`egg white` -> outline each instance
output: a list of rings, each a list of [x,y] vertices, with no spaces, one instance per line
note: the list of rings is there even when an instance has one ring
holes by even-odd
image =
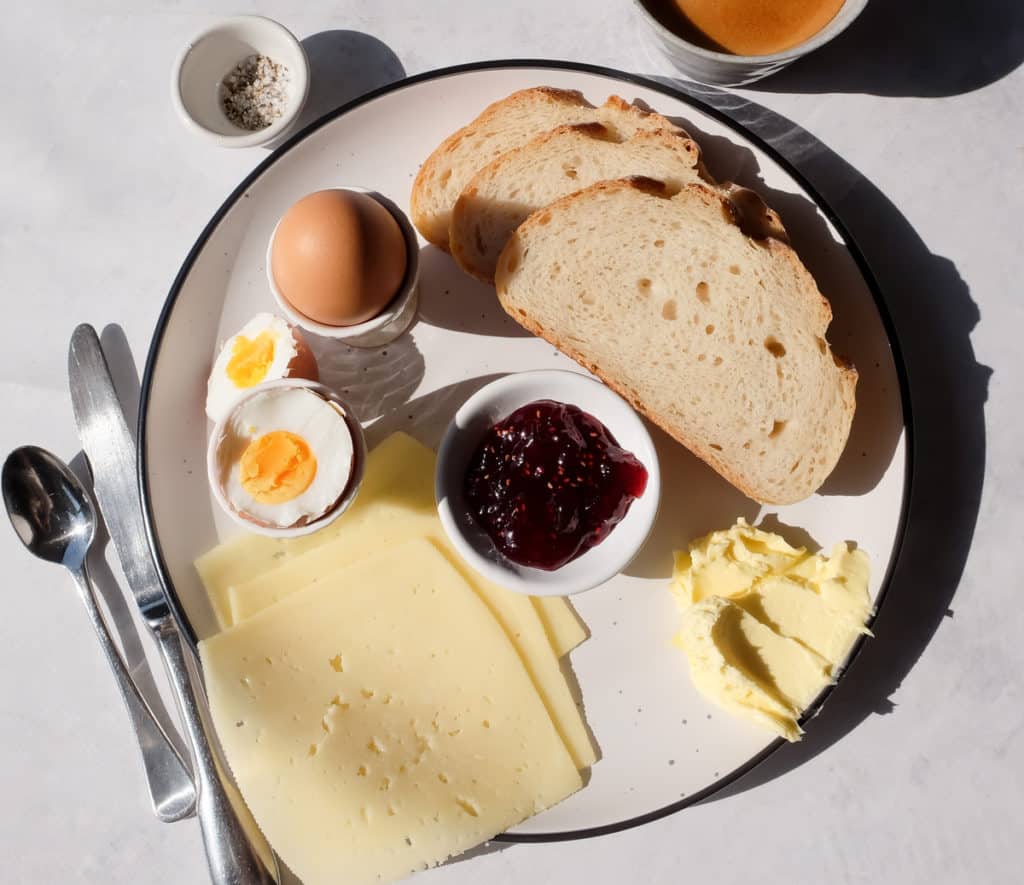
[[[259,392],[241,404],[227,422],[217,448],[219,481],[225,498],[233,509],[242,516],[268,526],[284,528],[309,523],[331,510],[345,492],[353,470],[354,446],[351,432],[339,408],[312,391],[304,388],[276,388]],[[292,500],[275,505],[258,502],[243,487],[240,480],[240,458],[250,442],[272,431],[287,431],[304,439],[316,459],[316,473],[310,485]]]
[[[208,382],[206,406],[206,414],[215,422],[221,419],[241,397],[251,391],[253,387],[239,387],[227,376],[227,366],[231,359],[236,339],[243,336],[251,340],[263,332],[268,332],[274,340],[273,358],[261,383],[289,377],[289,365],[298,353],[297,343],[288,322],[270,313],[260,313],[253,317],[241,330],[226,341],[215,360]]]

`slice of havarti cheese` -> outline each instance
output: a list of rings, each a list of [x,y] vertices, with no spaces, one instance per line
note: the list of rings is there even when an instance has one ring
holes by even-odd
[[[241,623],[311,585],[333,577],[336,573],[368,557],[387,553],[403,542],[415,538],[426,538],[439,549],[484,602],[505,631],[517,651],[578,767],[585,768],[594,764],[597,755],[586,726],[537,611],[529,597],[499,587],[474,572],[462,561],[446,537],[436,515],[398,508],[379,513],[377,518],[356,526],[314,551],[290,560],[275,570],[252,581],[230,588],[229,596],[236,622]]]
[[[236,779],[255,819],[282,858],[306,885],[391,881],[474,846],[580,789],[580,776],[509,639],[483,603],[436,547],[424,540],[415,540],[330,576],[231,629],[201,642],[200,648],[214,722]]]

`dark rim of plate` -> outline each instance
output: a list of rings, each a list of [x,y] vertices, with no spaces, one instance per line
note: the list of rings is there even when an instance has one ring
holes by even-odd
[[[205,244],[233,204],[285,153],[318,129],[355,108],[390,93],[424,82],[472,72],[500,69],[566,70],[595,75],[649,89],[684,103],[718,121],[761,150],[793,178],[834,227],[854,259],[872,295],[888,339],[899,384],[906,442],[904,483],[900,516],[893,550],[875,602],[875,613],[867,626],[873,624],[883,604],[900,556],[906,532],[913,477],[914,435],[908,377],[890,313],[868,263],[838,215],[810,183],[788,160],[761,138],[719,110],[687,94],[650,79],[607,67],[556,60],[516,59],[470,63],[438,69],[399,80],[358,97],[310,123],[280,146],[236,187],[206,225],[186,257],[170,289],[157,322],[147,358],[140,390],[137,472],[148,539],[175,618],[194,647],[198,640],[173,587],[155,531],[146,466],[146,432],[148,407],[155,366],[160,352],[163,336],[181,289]],[[780,737],[744,763],[701,790],[668,805],[634,817],[606,825],[562,832],[497,835],[493,841],[528,843],[545,843],[596,837],[644,825],[701,802],[741,778],[787,743]],[[842,673],[836,683],[827,687],[799,720],[802,726],[815,716],[842,678]],[[849,668],[864,646],[864,636],[853,647],[843,672]]]

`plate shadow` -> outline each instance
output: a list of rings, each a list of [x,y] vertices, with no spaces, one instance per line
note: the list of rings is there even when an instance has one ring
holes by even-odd
[[[873,272],[893,322],[906,368],[913,412],[913,431],[908,442],[913,458],[906,530],[881,611],[873,626],[875,638],[867,641],[798,744],[788,745],[708,801],[731,796],[770,781],[820,754],[874,713],[883,714],[894,711],[889,698],[907,676],[950,610],[970,550],[981,499],[986,451],[985,408],[991,369],[976,361],[970,336],[981,315],[953,262],[932,253],[897,207],[856,169],[821,142],[789,120],[736,95],[696,84],[658,78],[680,91],[707,102],[755,133],[795,165],[845,222]],[[784,223],[792,215],[781,205]]]
[[[873,489],[890,465],[902,428],[899,391],[891,386],[892,366],[888,343],[872,302],[864,298],[862,275],[845,244],[838,241],[813,201],[804,196],[766,186],[754,152],[725,137],[710,134],[686,117],[676,117],[671,120],[684,128],[700,145],[705,166],[716,181],[736,183],[759,193],[780,216],[791,244],[832,306],[833,319],[826,335],[835,352],[854,364],[858,371],[857,406],[847,445],[832,473],[820,489],[820,494],[859,495]]]

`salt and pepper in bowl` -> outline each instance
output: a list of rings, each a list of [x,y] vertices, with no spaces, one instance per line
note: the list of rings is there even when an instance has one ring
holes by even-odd
[[[309,92],[309,63],[301,44],[284,26],[266,17],[246,15],[222,20],[194,37],[180,52],[173,68],[171,86],[172,101],[186,127],[224,147],[254,147],[278,140],[293,126],[303,108]]]

